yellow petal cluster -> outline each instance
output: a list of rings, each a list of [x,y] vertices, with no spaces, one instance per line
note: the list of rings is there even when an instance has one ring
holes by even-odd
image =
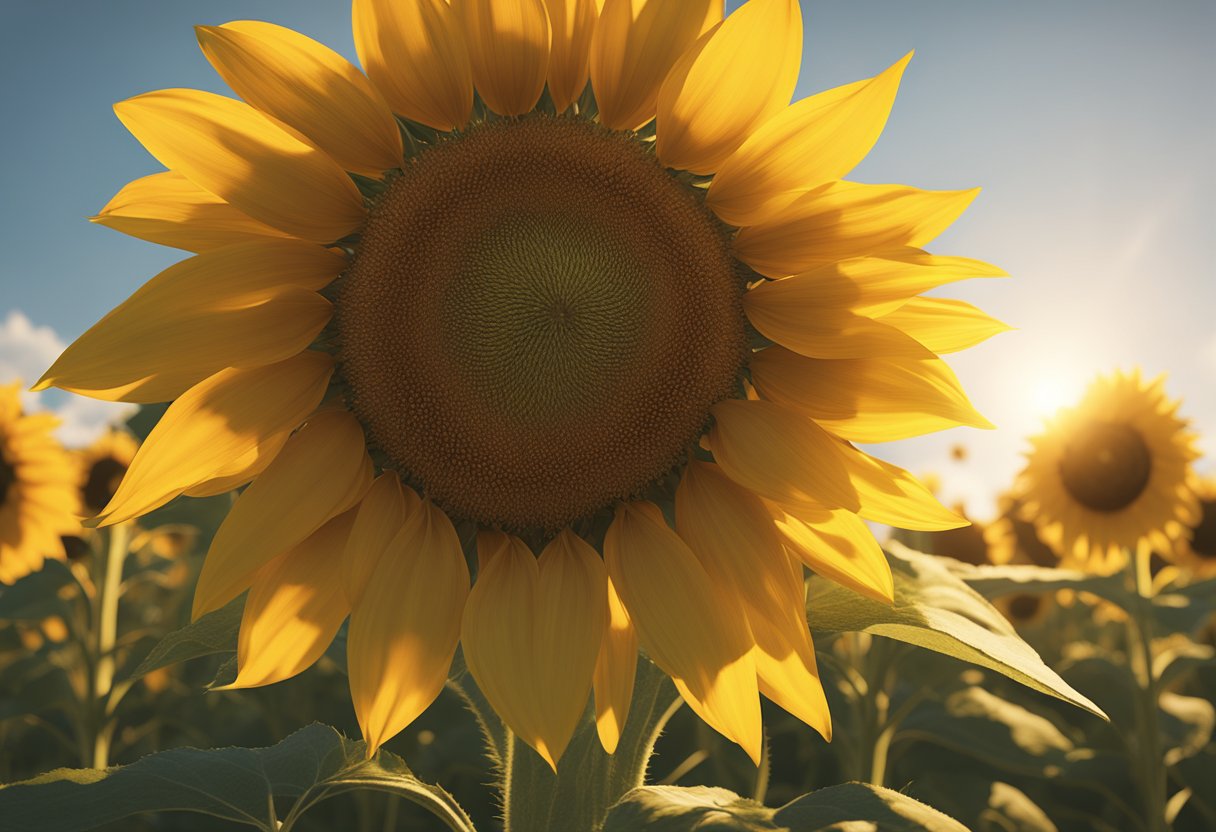
[[[207,495],[247,485],[214,539],[196,589],[193,614],[200,617],[246,592],[235,686],[269,685],[313,664],[347,617],[350,690],[369,755],[416,719],[442,691],[458,645],[477,684],[510,729],[556,769],[592,694],[598,738],[612,753],[627,723],[639,650],[666,672],[696,714],[759,759],[763,695],[829,738],[832,727],[805,615],[804,568],[889,602],[894,588],[887,563],[864,520],[933,531],[966,524],[907,472],[854,447],[964,425],[988,427],[939,355],[972,346],[1007,327],[966,303],[922,294],[957,280],[1002,274],[987,264],[922,250],[972,203],[976,189],[933,190],[846,180],[886,125],[910,53],[873,77],[791,102],[804,48],[799,0],[749,0],[726,18],[719,0],[353,0],[352,27],[361,70],[318,42],[268,22],[238,21],[196,31],[204,55],[240,99],[193,90],[158,90],[117,104],[119,119],[166,169],[125,185],[93,221],[192,255],[156,276],[71,345],[39,381],[100,399],[171,403],[98,520],[105,525],[137,517],[181,495]],[[334,281],[349,268],[373,202],[355,182],[390,181],[418,154],[417,136],[453,139],[489,117],[525,117],[534,111],[590,122],[645,147],[726,228],[740,275],[740,322],[756,332],[734,397],[712,404],[700,442],[677,467],[666,502],[627,495],[603,509],[599,534],[571,527],[518,536],[447,514],[407,472],[384,466],[341,391],[341,352],[333,345]],[[35,435],[47,428],[0,396],[0,440],[32,455],[8,468],[43,472],[36,486],[12,485],[0,509],[0,581],[55,555],[49,536],[63,527],[49,446]]]

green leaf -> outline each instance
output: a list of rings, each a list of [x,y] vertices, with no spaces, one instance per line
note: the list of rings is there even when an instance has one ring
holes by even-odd
[[[288,830],[309,807],[336,794],[357,789],[370,789],[387,792],[419,804],[444,822],[454,832],[473,832],[468,816],[443,789],[418,781],[401,759],[382,750],[373,760],[365,759],[365,744],[345,739],[330,727],[313,723],[270,748],[178,749],[150,755],[131,765],[106,769],[59,769],[21,783],[0,787],[0,812],[6,832],[77,832],[145,812],[179,811],[200,813],[267,830]],[[294,805],[281,824],[275,809],[275,799],[294,799]]]
[[[952,771],[948,773],[936,772],[917,778],[912,787],[917,794],[931,796],[956,817],[962,818],[977,832],[1058,832],[1058,828],[1040,807],[1023,792],[1010,784],[998,781],[994,782],[972,774]]]
[[[40,570],[27,575],[10,586],[0,587],[0,620],[21,621],[40,621],[55,614],[68,619],[72,612],[71,604],[63,595],[68,594],[72,598],[82,597],[78,583],[66,563],[48,558]],[[61,592],[71,586],[70,594]]]
[[[1161,732],[1167,745],[1165,756],[1165,765],[1173,765],[1181,760],[1195,755],[1210,744],[1216,723],[1216,707],[1206,699],[1166,691],[1160,694],[1158,701]]]
[[[609,811],[602,832],[693,832],[766,832],[777,829],[771,821],[774,811],[723,788],[660,786],[643,786],[629,792]]]
[[[807,604],[812,632],[864,632],[903,641],[994,670],[1029,687],[1071,703],[1105,719],[1106,715],[1094,703],[1074,689],[1044,663],[1038,654],[1017,633],[1011,624],[976,591],[950,570],[942,558],[917,552],[893,542],[887,551],[894,579],[895,597],[892,606],[862,596],[823,578],[811,578]]]
[[[1073,742],[1047,719],[978,687],[972,687],[952,694],[942,703],[933,703],[916,710],[901,723],[898,735],[899,741],[918,740],[936,743],[1004,770],[1043,777],[1056,776],[1066,769],[1077,750]]]
[[[936,832],[967,832],[966,827],[947,815],[899,792],[865,783],[847,783],[816,791],[795,800],[775,812],[773,819],[776,828],[799,832],[814,832],[850,829],[853,822],[871,822],[873,826],[856,825],[860,829],[874,828],[887,832],[916,832],[922,830]]]
[[[222,653],[235,653],[244,600],[242,596],[180,629],[169,633],[157,643],[132,674],[131,678],[138,678],[154,670],[190,659]]]
[[[1098,576],[1078,571],[1019,564],[999,565],[977,565],[951,560],[945,564],[949,570],[986,598],[991,599],[1014,594],[1034,594],[1050,592],[1060,589],[1070,589],[1089,592],[1124,606],[1129,596],[1122,575]]]
[[[876,829],[885,832],[967,832],[966,828],[948,816],[903,794],[884,788],[862,783],[849,783],[819,790],[803,796],[776,810],[744,798],[726,789],[705,787],[646,786],[635,789],[624,796],[608,814],[602,832],[803,832],[839,832],[846,829]]]

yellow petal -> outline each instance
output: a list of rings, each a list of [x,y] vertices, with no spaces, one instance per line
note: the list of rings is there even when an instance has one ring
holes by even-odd
[[[588,81],[590,44],[598,16],[598,8],[595,0],[545,0],[552,29],[552,43],[548,66],[548,87],[557,112],[563,112],[581,95]]]
[[[804,611],[800,603],[798,619],[791,617],[780,621],[770,616],[750,615],[751,628],[756,644],[754,652],[760,691],[763,695],[817,731],[829,742],[832,737],[832,725],[829,707],[817,667],[814,649]]]
[[[298,240],[267,240],[239,244],[199,254],[160,273],[71,344],[33,388],[39,391],[52,385],[100,399],[139,402],[170,401],[195,384],[226,367],[254,367],[280,361],[305,350],[331,317],[332,305],[314,292],[328,283],[344,268],[345,259],[315,245]]]
[[[888,314],[883,316],[880,320],[907,333],[935,353],[947,353],[964,350],[981,343],[991,337],[1011,329],[1008,325],[989,316],[972,305],[959,300],[940,298],[915,298]]]
[[[895,327],[852,312],[847,308],[808,301],[807,294],[797,284],[788,292],[786,285],[799,278],[789,278],[762,284],[744,295],[744,308],[748,319],[759,332],[777,343],[808,357],[830,359],[859,358],[875,355],[930,358],[933,354],[915,339]]]
[[[328,648],[349,611],[341,586],[341,551],[354,520],[354,512],[349,511],[332,519],[296,545],[258,570],[253,580],[243,613],[237,650],[238,676],[231,688],[244,688],[270,684],[290,678],[311,666]]]
[[[481,566],[464,611],[461,633],[461,644],[467,664],[480,690],[509,728],[523,740],[534,746],[540,733],[536,692],[532,683],[538,569],[536,559],[529,547],[517,538],[493,531],[483,531],[478,534],[478,547]]]
[[[802,194],[825,182],[843,178],[870,152],[885,126],[904,70],[913,54],[909,54],[874,78],[831,89],[798,101],[763,124],[720,166],[707,193],[706,203],[724,221],[736,226],[754,225],[772,218]]]
[[[233,468],[256,458],[268,443],[280,445],[320,404],[333,371],[333,358],[323,353],[307,351],[277,364],[251,369],[227,368],[190,389],[172,404],[138,450],[112,499],[99,516],[100,525],[110,525],[147,513],[197,485],[217,478],[238,476],[244,471]]]
[[[862,518],[904,529],[935,531],[966,526],[968,521],[956,513],[942,506],[928,489],[907,471],[871,456],[845,443],[835,443],[860,500],[860,508],[855,510]]]
[[[1003,271],[989,264],[965,258],[930,255],[918,249],[902,248],[883,252],[879,255],[853,258],[816,267],[796,275],[764,282],[749,291],[745,303],[775,314],[781,307],[791,307],[789,316],[810,317],[817,310],[827,307],[846,309],[872,318],[892,312],[921,293],[955,281],[969,278],[1003,276]]]
[[[367,453],[362,429],[353,415],[343,410],[321,410],[287,441],[279,455],[236,501],[214,537],[197,584],[192,614],[195,619],[224,605],[249,587],[256,571],[282,553],[294,547],[331,518],[353,507],[370,488],[373,467]],[[342,591],[342,574],[335,573],[336,590]]]
[[[358,229],[365,216],[362,197],[348,175],[324,153],[285,132],[248,104],[207,92],[184,89],[171,89],[147,93],[114,105],[119,118],[157,160],[256,219],[301,238],[328,244]]]
[[[588,543],[568,529],[561,532],[542,552],[537,562],[539,572],[536,593],[533,674],[529,683],[535,691],[538,733],[534,747],[555,769],[585,710],[607,621],[607,576],[602,559]]]
[[[828,360],[807,358],[780,347],[772,347],[753,354],[749,366],[753,383],[764,398],[795,408],[843,439],[865,443],[898,440],[962,425],[984,428],[995,427],[973,408],[952,370],[941,359],[886,357]]]
[[[789,552],[816,573],[866,596],[888,604],[893,602],[893,580],[888,562],[872,532],[858,516],[846,510],[826,511],[802,518],[795,517],[774,504],[770,505],[777,527]]]
[[[674,64],[701,34],[722,20],[723,0],[692,0],[678,3],[667,0],[605,0],[592,38],[589,68],[601,123],[613,130],[633,130],[654,119],[660,87]]]
[[[715,423],[707,435],[707,444],[724,472],[738,484],[757,494],[784,504],[817,507],[826,506],[858,509],[858,497],[836,447],[839,443],[812,421],[794,411],[770,402],[727,399],[711,408]]]
[[[730,584],[749,608],[764,610],[779,607],[788,601],[789,564],[772,517],[758,496],[735,483],[716,465],[693,460],[687,465],[676,492],[675,503],[676,531],[705,567],[712,579]]]
[[[462,0],[454,7],[462,14],[475,85],[479,94],[491,110],[502,115],[520,115],[532,109],[542,93],[547,75],[551,38],[550,23],[544,0]]]
[[[715,584],[724,585],[742,601],[757,649],[755,657],[762,693],[830,738],[830,722],[826,699],[820,684],[806,619],[803,581],[787,555],[770,512],[760,498],[730,481],[715,465],[690,460],[676,492],[676,527],[680,536],[698,558]]]
[[[462,615],[469,592],[469,572],[455,531],[445,513],[407,490],[411,507],[405,522],[381,557],[360,600],[351,613],[347,650],[351,695],[370,758],[383,743],[404,729],[435,700],[445,685],[459,638]]]
[[[234,21],[219,27],[195,27],[201,48],[215,69],[242,99],[301,133],[345,169],[373,176],[402,165],[402,143],[398,126],[386,102],[361,72],[333,50],[295,31],[263,21]]]
[[[286,237],[286,233],[253,219],[209,192],[202,189],[180,174],[169,171],[138,178],[124,186],[90,221],[147,241],[195,252],[200,252],[226,245],[269,237],[277,238]]]
[[[408,492],[411,504],[407,507],[407,500],[398,474],[387,470],[375,480],[359,505],[356,522],[348,539],[342,558],[344,564],[343,579],[346,596],[352,607],[356,607],[383,553],[404,524],[408,513],[417,512],[417,497],[412,491]]]
[[[230,492],[247,484],[263,472],[278,454],[290,434],[275,434],[266,438],[252,451],[233,461],[226,469],[236,473],[213,477],[185,490],[183,494],[192,497],[206,497]]]
[[[638,644],[636,631],[612,581],[608,579],[608,617],[593,677],[597,733],[604,750],[610,754],[615,752],[628,715],[636,676]]]
[[[445,0],[354,0],[352,15],[353,31],[357,55],[370,79],[397,113],[438,130],[453,130],[467,124],[473,103],[473,76],[463,28],[457,14]]]
[[[838,180],[822,186],[798,198],[770,220],[741,230],[735,240],[735,255],[765,276],[776,277],[798,274],[816,266],[904,246],[921,247],[943,232],[966,208],[978,193],[978,189],[962,191],[927,191],[899,185],[874,185]]]
[[[678,60],[664,81],[658,97],[656,153],[665,165],[698,173],[712,173],[743,143],[750,133],[788,105],[797,81],[802,52],[802,19],[798,0],[749,0],[721,23],[716,31],[701,39]]]
[[[608,572],[638,632],[640,642],[655,663],[670,676],[691,708],[716,730],[741,745],[758,763],[761,743],[761,719],[752,641],[738,599],[713,581],[686,544],[666,524],[656,505],[640,502],[619,506],[605,537],[604,552]]]

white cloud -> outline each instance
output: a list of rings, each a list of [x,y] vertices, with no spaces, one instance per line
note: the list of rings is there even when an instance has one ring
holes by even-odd
[[[50,326],[36,326],[19,310],[10,310],[7,318],[0,323],[0,383],[7,384],[18,380],[26,387],[35,382],[67,346]],[[31,412],[47,410],[55,413],[63,420],[57,432],[60,440],[70,448],[88,445],[106,426],[122,422],[136,410],[134,405],[104,402],[57,391],[38,393],[25,391],[21,394],[24,408]]]

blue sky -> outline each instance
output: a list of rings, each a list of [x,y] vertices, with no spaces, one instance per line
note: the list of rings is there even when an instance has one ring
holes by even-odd
[[[882,455],[915,470],[941,474],[947,497],[975,496],[977,510],[1017,469],[1024,439],[1050,407],[1072,400],[1095,372],[1134,365],[1171,375],[1167,388],[1205,436],[1208,457],[1216,456],[1216,234],[1212,233],[1216,170],[1216,109],[1210,55],[1216,36],[1216,4],[1203,0],[1151,4],[1132,0],[1024,0],[1018,3],[887,0],[804,2],[805,53],[797,97],[873,74],[916,48],[884,138],[852,178],[936,188],[984,187],[971,210],[930,248],[938,252],[976,257],[1002,265],[1013,278],[950,288],[1018,329],[951,360],[975,402],[1001,428],[997,432],[953,431],[882,448]],[[209,0],[205,3],[156,0],[4,0],[5,27],[0,28],[0,98],[6,128],[0,132],[0,243],[6,255],[0,274],[0,374],[35,374],[69,341],[180,254],[122,236],[86,222],[125,182],[159,168],[113,117],[111,103],[151,89],[184,85],[228,93],[196,47],[191,25],[258,17],[296,28],[353,58],[348,2],[341,0]],[[965,464],[949,462],[948,449],[960,442],[971,452]],[[73,437],[101,417],[91,409]]]

